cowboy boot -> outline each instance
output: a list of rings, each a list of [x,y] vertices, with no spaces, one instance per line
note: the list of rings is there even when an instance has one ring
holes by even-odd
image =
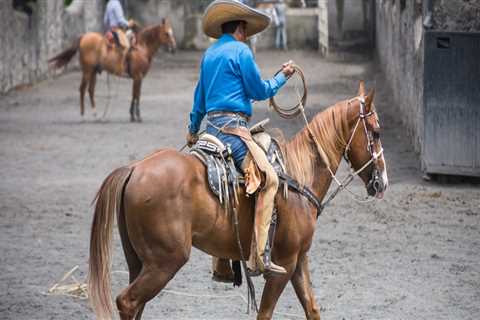
[[[249,275],[253,277],[258,276],[262,274],[267,275],[283,275],[287,274],[286,269],[274,263],[271,259],[271,250],[268,244],[265,249],[262,253],[257,253],[256,246],[256,242],[254,238],[252,242],[251,254],[249,259],[247,265]]]
[[[267,243],[266,247],[263,253],[263,273],[267,275],[283,275],[287,273],[286,269],[274,263],[271,259],[271,249],[269,244]]]

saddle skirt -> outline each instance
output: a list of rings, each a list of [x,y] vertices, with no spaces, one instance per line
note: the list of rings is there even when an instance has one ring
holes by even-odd
[[[119,28],[114,28],[112,29],[107,31],[104,36],[110,46],[116,46],[121,48],[125,50],[127,50],[131,47],[132,39],[132,33],[130,30],[126,32]]]
[[[203,134],[189,152],[205,164],[207,171],[207,176],[210,189],[218,198],[221,204],[225,204],[232,196],[240,185],[245,186],[245,179],[243,172],[239,171],[234,164],[231,155],[230,147],[225,145],[215,136],[208,134]],[[252,127],[251,132],[253,138],[266,154],[269,161],[275,170],[279,175],[286,174],[286,169],[284,163],[284,159],[278,142],[262,129],[266,121],[260,123]]]

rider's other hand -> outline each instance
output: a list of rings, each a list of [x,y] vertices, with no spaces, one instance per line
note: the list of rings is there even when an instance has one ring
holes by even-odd
[[[130,29],[136,31],[136,30],[138,27],[138,25],[136,21],[132,19],[130,19],[128,20],[127,29]]]
[[[295,71],[294,66],[293,68],[294,62],[291,60],[282,65],[282,71],[283,73],[287,78],[291,76]]]
[[[197,134],[193,134],[189,132],[187,135],[186,139],[188,147],[192,147],[198,140],[198,136]]]

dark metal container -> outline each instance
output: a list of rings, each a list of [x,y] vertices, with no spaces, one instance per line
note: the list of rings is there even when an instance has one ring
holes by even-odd
[[[424,169],[427,173],[472,176],[480,176],[480,33],[466,32],[443,32],[425,31],[424,67],[424,133],[422,158]]]

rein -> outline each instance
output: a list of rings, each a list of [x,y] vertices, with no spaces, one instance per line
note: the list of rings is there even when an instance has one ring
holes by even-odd
[[[366,118],[373,115],[373,112],[365,113],[365,100],[363,96],[349,100],[348,102],[349,106],[353,100],[357,99],[360,103],[360,113],[350,138],[345,148],[343,155],[344,159],[349,165],[350,169],[350,173],[340,182],[329,166],[327,168],[333,180],[337,184],[336,188],[322,204],[322,209],[330,203],[342,190],[346,190],[353,196],[352,199],[357,202],[362,203],[370,202],[375,199],[362,198],[346,187],[352,182],[356,175],[357,176],[371,164],[380,158],[383,153],[383,147],[378,153],[373,150],[373,141],[366,125]],[[354,171],[352,165],[348,157],[348,152],[360,122],[362,122],[367,139],[367,149],[370,153],[371,157],[362,167]],[[314,139],[317,145],[317,148],[320,147],[316,139]],[[309,130],[309,131],[313,138],[313,132]],[[321,211],[317,216],[317,218],[321,213]],[[374,187],[376,191],[375,185]]]
[[[373,139],[367,128],[366,119],[374,114],[374,112],[365,113],[365,98],[362,96],[349,100],[347,105],[351,105],[352,101],[356,99],[360,101],[360,110],[358,119],[348,142],[343,153],[344,158],[350,167],[350,173],[341,181],[336,177],[335,173],[331,170],[330,162],[326,154],[310,126],[304,108],[307,98],[307,91],[305,78],[302,69],[297,65],[292,66],[300,77],[302,81],[303,89],[303,94],[301,98],[297,86],[296,91],[299,101],[293,108],[282,108],[275,102],[274,97],[270,98],[270,104],[280,116],[286,119],[291,119],[301,114],[308,132],[314,143],[318,153],[324,162],[329,173],[332,179],[337,184],[336,188],[323,203],[307,188],[295,187],[295,184],[288,183],[290,187],[304,195],[313,204],[317,207],[317,220],[323,210],[342,190],[346,190],[351,194],[354,201],[362,203],[373,201],[375,199],[363,199],[352,191],[347,188],[349,184],[353,181],[354,177],[359,175],[363,171],[371,164],[378,160],[384,152],[383,147],[378,153],[373,150]],[[354,136],[360,123],[361,121],[368,141],[367,149],[371,156],[370,160],[365,163],[360,169],[354,170],[348,156],[348,152]],[[375,177],[369,183],[375,183]],[[373,189],[377,190],[375,184]],[[280,70],[275,74],[279,74]]]

